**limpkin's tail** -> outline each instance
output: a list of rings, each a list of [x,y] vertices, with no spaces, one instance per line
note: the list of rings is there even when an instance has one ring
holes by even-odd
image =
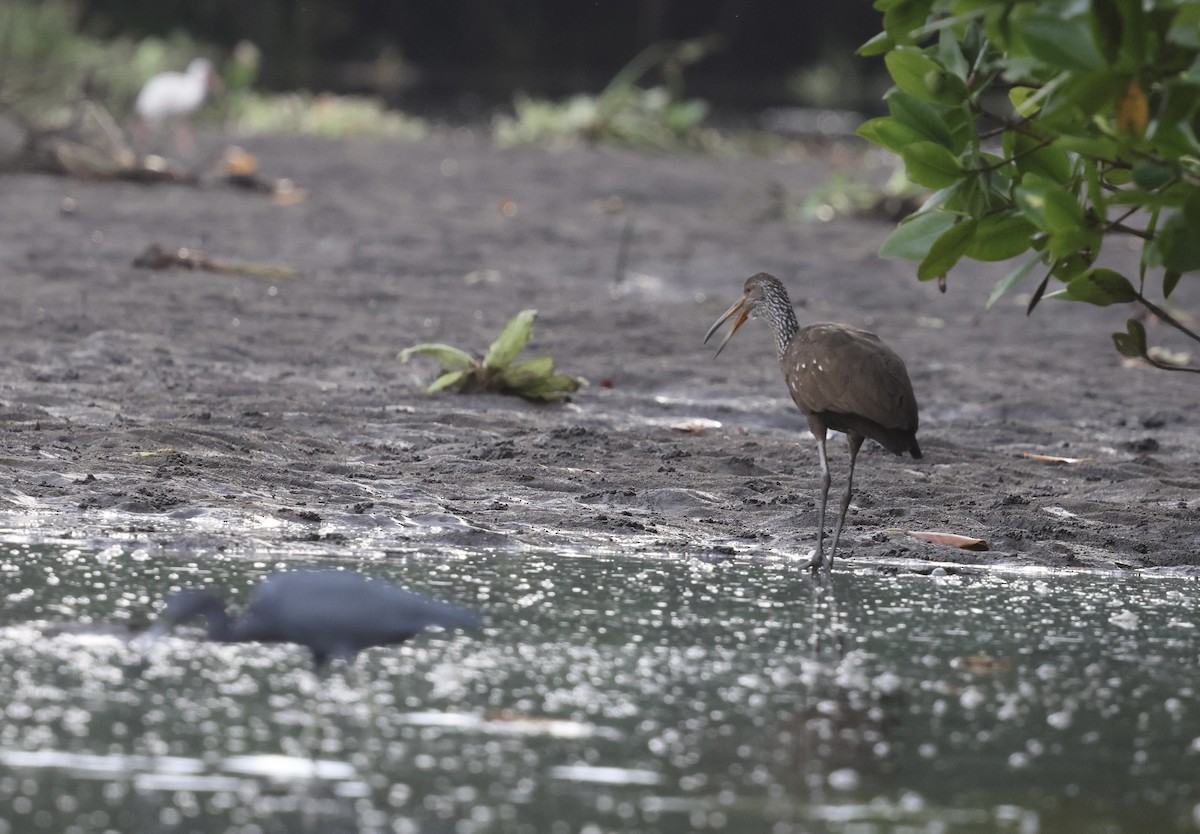
[[[908,452],[915,459],[921,459],[923,455],[914,431],[883,429],[879,428],[875,433],[868,435],[874,439],[895,455],[902,455]]]
[[[810,427],[814,419],[827,428],[872,439],[889,451],[896,455],[911,454],[912,458],[919,459],[923,457],[916,435],[916,429],[904,429],[888,428],[866,418],[856,415],[849,415],[832,412],[821,412],[809,415]]]

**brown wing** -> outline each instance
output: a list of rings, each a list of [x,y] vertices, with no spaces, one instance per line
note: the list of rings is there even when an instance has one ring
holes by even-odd
[[[823,415],[829,428],[844,431],[848,428],[892,446],[869,431],[863,430],[862,421],[878,426],[886,432],[916,433],[918,425],[918,408],[906,368],[901,358],[873,333],[846,325],[823,323],[802,328],[795,334],[781,362],[793,401],[805,414]]]

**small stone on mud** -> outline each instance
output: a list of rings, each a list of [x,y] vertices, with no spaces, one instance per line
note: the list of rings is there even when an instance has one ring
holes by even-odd
[[[1127,442],[1125,445],[1127,449],[1134,452],[1145,453],[1155,452],[1159,450],[1160,446],[1157,440],[1151,437],[1145,437],[1140,439]]]

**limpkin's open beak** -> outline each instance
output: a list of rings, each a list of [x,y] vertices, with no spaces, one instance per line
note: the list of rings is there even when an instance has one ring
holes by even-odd
[[[743,296],[715,321],[706,334],[704,341],[705,345],[713,335],[727,320],[736,315],[738,315],[729,331],[718,347],[714,355],[715,359],[737,331],[749,318],[751,307]]]

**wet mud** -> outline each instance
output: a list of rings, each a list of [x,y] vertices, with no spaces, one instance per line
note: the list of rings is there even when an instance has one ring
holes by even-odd
[[[876,253],[891,226],[866,220],[801,221],[796,209],[829,175],[832,154],[821,149],[768,160],[668,157],[601,149],[496,149],[481,135],[461,130],[413,143],[275,138],[248,142],[267,171],[309,189],[308,200],[288,206],[208,180],[201,187],[92,183],[28,173],[0,178],[0,510],[6,526],[42,536],[137,540],[147,549],[250,553],[263,549],[530,549],[804,558],[813,544],[818,486],[816,447],[785,390],[766,327],[752,321],[715,361],[702,336],[753,272],[771,271],[788,284],[801,321],[840,320],[874,330],[906,360],[921,408],[922,461],[896,458],[869,441],[862,452],[841,557],[885,565],[897,559],[1115,569],[1190,568],[1200,553],[1200,442],[1195,379],[1123,361],[1108,338],[1134,310],[1046,302],[1029,318],[1019,291],[985,312],[984,298],[1011,264],[960,264],[947,292],[916,281],[911,262],[881,261]],[[552,353],[560,369],[590,381],[566,406],[542,406],[494,395],[427,395],[436,368],[395,358],[406,345],[437,340],[481,353],[509,317],[525,307],[540,310],[530,353]],[[300,270],[296,279],[135,268],[132,261],[149,245],[198,248],[211,258],[286,264]],[[939,530],[987,539],[992,549],[978,553],[919,541],[910,530]],[[836,491],[845,478],[845,443],[829,444]],[[1166,327],[1149,323],[1151,341],[1186,348]],[[1136,265],[1136,249],[1111,243],[1119,266]],[[1198,298],[1185,281],[1176,294],[1183,309]],[[215,157],[227,139],[209,135],[203,152]],[[1055,465],[1025,453],[1077,459]]]

